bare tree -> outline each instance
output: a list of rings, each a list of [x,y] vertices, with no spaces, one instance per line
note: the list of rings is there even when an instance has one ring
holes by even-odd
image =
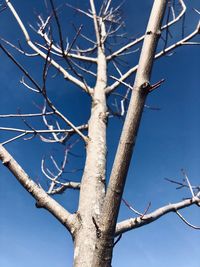
[[[180,40],[171,39],[171,27],[181,22],[186,12],[186,6],[183,0],[175,1],[155,0],[151,12],[145,34],[135,39],[124,39],[124,22],[120,13],[121,5],[113,7],[114,1],[105,0],[97,7],[94,0],[88,1],[89,8],[86,10],[67,4],[61,8],[71,8],[74,12],[82,14],[90,20],[93,26],[95,37],[88,36],[82,24],[76,28],[74,36],[71,41],[66,41],[60,17],[60,8],[55,6],[53,0],[43,2],[49,11],[49,16],[38,15],[36,26],[30,25],[36,35],[35,40],[29,32],[20,15],[10,0],[6,0],[2,10],[9,10],[19,27],[25,40],[26,48],[22,45],[22,40],[17,44],[1,37],[0,48],[21,71],[23,75],[21,82],[31,93],[39,95],[43,100],[43,105],[37,113],[0,114],[0,118],[21,118],[24,124],[25,128],[0,127],[0,131],[8,131],[16,134],[15,136],[3,141],[0,146],[0,158],[2,162],[28,192],[35,198],[37,207],[46,209],[59,220],[72,236],[74,243],[74,266],[89,267],[111,266],[113,247],[124,233],[152,222],[170,212],[175,212],[189,226],[198,229],[198,227],[191,224],[180,214],[179,210],[192,205],[200,206],[200,191],[199,186],[192,186],[184,171],[184,182],[167,179],[171,182],[190,189],[191,197],[176,203],[166,205],[149,213],[150,203],[143,213],[137,211],[122,197],[129,167],[146,99],[149,94],[163,84],[164,78],[154,84],[150,83],[153,64],[155,60],[174,51],[178,46],[200,44],[191,40],[200,32],[200,24],[187,36],[183,35]],[[41,169],[48,182],[48,187],[43,186],[29,176],[14,158],[10,155],[5,146],[20,139],[31,140],[36,137],[50,145],[55,144],[65,147],[62,163],[60,165],[54,156],[50,155],[50,166],[44,157],[41,162]],[[48,82],[50,70],[55,70],[66,80],[68,88],[72,84],[84,91],[91,99],[90,119],[79,125],[58,109],[48,91]],[[107,123],[115,116],[125,119],[119,143],[110,175],[106,179],[107,145],[106,139]],[[68,154],[72,152],[78,139],[85,145],[86,158],[80,182],[63,180],[68,159]],[[6,46],[14,48],[20,53],[30,58],[39,57],[43,60],[43,70],[41,74],[41,81],[36,81],[26,68],[22,66],[8,50]],[[53,195],[60,194],[69,189],[79,190],[79,204],[75,213],[71,213],[54,199]],[[137,216],[117,223],[120,205],[122,200]],[[133,53],[141,49],[138,65],[124,65],[124,59],[133,58]],[[38,129],[28,120],[32,118],[40,120]],[[135,74],[134,84],[130,83],[130,78]],[[112,45],[113,39],[117,44],[117,50]],[[158,43],[160,38],[163,43],[162,47]],[[121,86],[123,93],[117,91]],[[199,11],[195,10],[198,16]]]

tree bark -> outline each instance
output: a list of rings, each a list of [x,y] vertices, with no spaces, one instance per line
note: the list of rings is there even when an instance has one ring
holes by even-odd
[[[99,237],[99,232],[98,227],[104,196],[105,198],[106,152],[107,154],[106,145],[107,110],[106,102],[105,89],[107,85],[107,71],[106,60],[104,51],[100,46],[98,53],[98,61],[97,80],[92,98],[91,116],[88,123],[88,136],[89,140],[86,149],[86,158],[85,167],[82,179],[80,193],[79,206],[77,215],[80,227],[76,230],[75,236],[74,267],[87,267],[92,266],[92,260],[95,249],[95,245],[98,241]]]
[[[115,230],[121,199],[132,154],[136,139],[145,102],[150,86],[149,82],[157,45],[161,31],[161,25],[165,10],[167,1],[161,0],[155,0],[152,9],[147,28],[141,53],[137,72],[132,94],[128,110],[119,144],[114,162],[108,187],[103,207],[100,224],[101,236],[97,243],[92,265],[90,266],[101,267],[110,267],[111,265],[113,246],[114,242]]]

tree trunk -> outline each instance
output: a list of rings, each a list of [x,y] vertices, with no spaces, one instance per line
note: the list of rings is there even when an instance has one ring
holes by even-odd
[[[98,224],[103,202],[105,195],[105,174],[106,152],[106,112],[105,101],[96,98],[96,95],[93,101],[92,114],[89,123],[89,140],[87,146],[87,154],[85,168],[81,184],[79,206],[77,217],[78,218],[80,227],[75,234],[75,243],[74,262],[74,266],[88,267],[91,266],[95,245],[98,239]]]
[[[142,114],[146,98],[150,89],[150,84],[151,72],[158,42],[161,32],[161,26],[167,2],[166,0],[155,0],[152,9],[148,24],[140,57],[136,76],[132,94],[129,106],[117,151],[112,170],[106,195],[101,216],[101,220],[100,224],[101,234],[99,242],[96,245],[95,255],[91,266],[100,267],[110,267],[111,265],[113,247],[114,241],[115,231],[119,209],[126,179],[127,174],[133,151]]]
[[[98,61],[97,80],[92,98],[92,103],[91,116],[88,125],[88,136],[89,138],[86,149],[86,162],[81,184],[79,204],[77,215],[80,227],[77,230],[74,237],[75,246],[74,259],[74,267],[87,267],[92,266],[92,261],[95,249],[99,239],[99,222],[102,209],[103,201],[105,197],[105,184],[106,156],[107,152],[106,145],[107,110],[106,102],[105,89],[107,85],[107,70],[105,54],[102,48],[99,48],[98,55]]]

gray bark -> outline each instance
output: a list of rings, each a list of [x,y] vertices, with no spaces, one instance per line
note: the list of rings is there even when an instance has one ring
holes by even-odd
[[[98,228],[99,220],[102,209],[103,200],[105,196],[106,154],[106,136],[107,112],[105,90],[107,84],[106,61],[103,49],[100,46],[98,53],[98,61],[97,80],[92,98],[91,116],[88,125],[88,134],[89,140],[86,149],[86,159],[84,171],[81,184],[78,214],[79,223],[80,227],[76,230],[75,238],[74,266],[88,267],[92,265],[92,260],[94,253],[95,245],[98,241]]]
[[[98,243],[96,244],[96,248],[92,266],[98,267],[102,266],[109,267],[111,266],[112,255],[115,232],[115,228],[124,187],[133,149],[136,139],[141,117],[146,98],[150,87],[149,81],[150,81],[152,67],[157,45],[161,31],[161,25],[165,10],[167,1],[159,0],[155,0],[154,3],[149,20],[140,57],[138,68],[131,98],[128,110],[119,144],[114,162],[108,187],[101,216],[100,228],[101,230],[101,236]]]

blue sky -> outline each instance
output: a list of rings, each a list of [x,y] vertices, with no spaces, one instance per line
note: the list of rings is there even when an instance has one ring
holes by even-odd
[[[173,185],[166,182],[164,178],[182,179],[180,169],[185,169],[193,184],[199,184],[200,163],[199,142],[200,124],[200,94],[199,89],[200,79],[199,70],[200,46],[188,46],[177,49],[173,56],[163,58],[155,62],[152,78],[152,84],[165,77],[165,84],[148,97],[147,104],[154,107],[160,107],[159,112],[145,108],[135,150],[129,172],[124,198],[138,210],[144,210],[149,202],[152,202],[151,210],[171,202],[175,202],[190,196],[188,190],[177,191]],[[35,208],[35,202],[25,191],[5,168],[0,167],[0,266],[9,267],[23,267],[28,266],[47,267],[58,267],[71,266],[73,254],[71,238],[62,225],[45,211]],[[182,266],[199,267],[199,252],[198,248],[200,233],[188,227],[174,214],[170,214],[151,224],[125,234],[116,246],[113,261],[113,267],[132,266],[148,267]],[[16,113],[18,108],[23,112],[36,111],[35,104],[41,105],[41,100],[38,96],[26,90],[19,82],[22,74],[0,50],[0,61],[1,67],[0,78],[1,82],[0,97],[0,114],[11,113]],[[73,121],[77,123],[85,122],[89,116],[89,98],[82,92],[64,81],[60,76],[48,82],[48,92],[54,99],[56,105]],[[63,147],[54,148],[42,143],[37,139],[25,142],[17,141],[6,146],[28,173],[35,179],[40,178],[40,182],[46,184],[41,176],[40,165],[42,155],[52,152],[59,155],[63,153]],[[132,37],[144,32],[152,2],[148,0],[142,1],[132,1],[128,0],[122,8],[128,34]],[[23,38],[10,12],[6,11],[0,14],[1,29],[0,36],[16,43]],[[25,24],[34,23],[35,12],[44,11],[40,1],[13,1]],[[122,125],[122,120],[115,118],[109,122],[108,133],[108,174],[111,167],[114,154]],[[39,80],[41,79],[42,61],[28,59],[20,55],[15,50],[9,49],[20,61]],[[194,29],[198,20],[198,15],[191,9],[194,7],[200,10],[200,4],[198,0],[185,1],[188,6],[188,14],[186,18],[185,30],[186,34]],[[71,27],[72,23],[80,24],[89,22],[83,18],[66,9],[62,23],[69,38],[73,38]],[[56,197],[60,202],[71,211],[75,210],[77,202],[78,192],[68,192],[62,196]],[[83,167],[84,155],[81,142],[75,148],[78,158],[70,157],[67,170]],[[194,207],[181,211],[191,223],[200,225],[200,212],[198,208]],[[21,121],[0,119],[0,126],[23,126]],[[122,204],[119,220],[128,218],[134,215]],[[0,132],[0,142],[5,141],[10,135],[5,132]],[[75,173],[68,178],[79,181],[82,173]],[[139,54],[134,54],[128,57],[135,63]],[[173,34],[174,38],[179,38],[179,32],[174,30]],[[78,6],[82,1],[73,1],[74,6]],[[92,34],[92,28],[86,26],[87,31]],[[87,8],[86,1],[80,5]],[[54,1],[58,4],[64,1]],[[34,121],[36,127],[38,122]]]

